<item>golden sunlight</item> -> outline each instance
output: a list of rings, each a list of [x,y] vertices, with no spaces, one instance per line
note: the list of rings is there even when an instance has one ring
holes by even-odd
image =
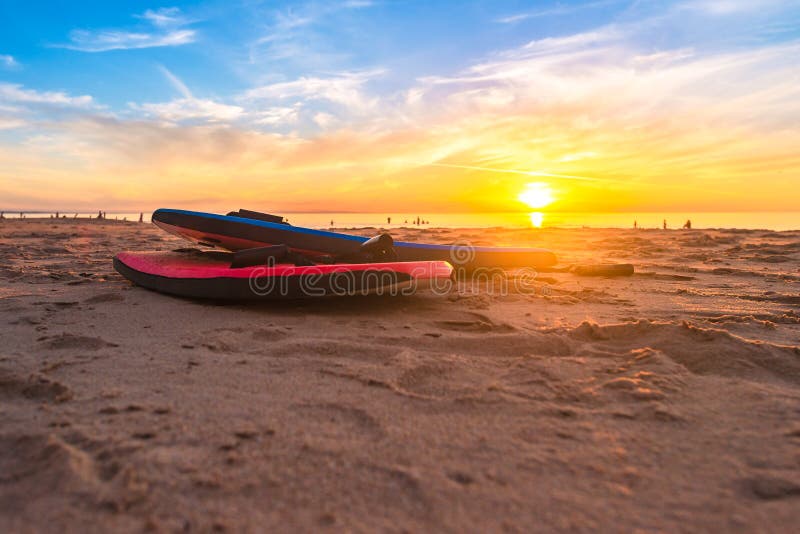
[[[548,184],[543,182],[534,182],[526,184],[524,191],[518,195],[517,199],[530,207],[536,209],[544,208],[553,202],[554,200],[553,192]]]

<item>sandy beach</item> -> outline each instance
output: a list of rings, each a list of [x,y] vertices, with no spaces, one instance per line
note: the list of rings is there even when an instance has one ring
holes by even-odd
[[[245,304],[176,299],[133,286],[112,270],[111,256],[125,250],[171,250],[187,244],[150,225],[107,220],[0,220],[0,531],[366,531],[413,532],[436,531],[737,531],[790,532],[800,520],[800,233],[740,230],[464,229],[393,230],[399,240],[549,247],[559,255],[560,266],[606,262],[635,264],[636,275],[621,278],[583,277],[563,269],[539,274],[533,287],[503,294],[485,286],[458,286],[452,293]]]

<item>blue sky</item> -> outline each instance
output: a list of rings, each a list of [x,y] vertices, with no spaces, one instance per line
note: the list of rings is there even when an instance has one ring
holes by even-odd
[[[579,32],[625,17],[630,4],[619,1],[536,3],[526,2],[433,2],[352,0],[336,2],[170,2],[166,7],[150,2],[8,2],[0,6],[0,18],[3,22],[0,53],[13,59],[13,66],[0,72],[2,79],[40,90],[91,95],[95,100],[114,109],[125,109],[130,102],[165,101],[182,95],[164,72],[165,68],[183,82],[195,96],[223,99],[255,86],[346,71],[382,71],[373,83],[386,92],[406,85],[415,78],[456,72],[490,52],[522,45],[535,36],[553,36]]]
[[[440,73],[441,64],[456,70],[468,59],[487,50],[520,44],[530,37],[531,25],[543,22],[544,16],[512,24],[497,23],[493,20],[535,11],[523,3],[488,3],[484,4],[412,2],[360,2],[286,3],[264,2],[171,2],[167,8],[146,2],[86,2],[5,2],[0,8],[3,22],[3,51],[28,68],[19,70],[14,77],[20,81],[75,92],[98,91],[97,81],[125,72],[123,82],[148,80],[157,74],[154,64],[167,64],[193,82],[200,92],[221,93],[244,88],[258,81],[288,79],[313,71],[366,68],[391,63],[401,68]],[[170,96],[167,88],[146,87],[144,94],[119,83],[100,86],[107,100]],[[101,43],[103,32],[124,35],[149,34],[150,40],[119,42],[115,51],[111,42]],[[592,8],[593,15],[609,19],[616,10],[609,6]],[[559,24],[561,31],[581,30],[580,16],[575,22]],[[303,57],[282,55],[291,50],[305,53]],[[595,24],[596,17],[584,23]],[[219,75],[209,76],[209,69]]]
[[[171,175],[177,172],[157,149],[160,143],[175,143],[183,164],[206,168],[199,178],[210,181],[224,169],[255,182],[255,167],[295,173],[305,192],[314,189],[310,173],[351,165],[354,174],[373,173],[389,186],[419,179],[398,169],[401,161],[445,162],[481,166],[487,161],[502,168],[524,164],[546,172],[577,172],[574,161],[608,155],[602,171],[614,170],[607,183],[646,183],[626,152],[608,138],[637,127],[652,128],[678,114],[690,121],[726,100],[732,105],[716,113],[731,128],[784,130],[797,119],[791,72],[797,72],[800,34],[800,4],[793,0],[676,0],[668,2],[610,0],[523,2],[432,2],[361,0],[318,2],[264,2],[249,0],[194,2],[3,2],[0,6],[0,191],[15,204],[45,202],[20,181],[20,176],[41,176],[40,184],[60,178],[92,192],[86,202],[103,200],[132,205],[145,200],[144,188],[130,190],[127,197],[113,195],[96,176],[110,168],[141,181],[145,174]],[[560,156],[521,145],[527,127],[532,137],[556,124],[569,129],[580,121],[601,121],[610,129],[592,145],[580,146],[581,128],[568,140],[560,139]],[[352,155],[337,161],[333,155],[312,165],[298,165],[298,143],[326,147],[350,134],[347,146],[363,142],[366,153],[382,158],[383,164],[372,169]],[[427,144],[395,154],[370,144],[369,136],[404,138],[423,128]],[[706,150],[709,158],[733,160],[704,140],[693,140],[674,150]],[[284,147],[264,160],[253,160],[253,151],[264,143]],[[668,172],[694,173],[712,181],[712,173],[688,165]],[[155,153],[162,167],[138,168],[136,162]],[[207,156],[194,154],[184,139],[196,139],[206,147]],[[670,143],[697,136],[697,125],[689,125],[686,134],[673,133]],[[221,152],[235,160],[218,169],[211,160]],[[496,153],[515,143],[521,146],[502,158]],[[366,202],[383,197],[377,188]],[[757,164],[737,179],[745,181]],[[447,130],[458,122],[462,133]],[[500,180],[505,188],[520,184]]]
[[[130,112],[132,103],[169,101],[185,93],[173,80],[180,80],[193,96],[224,101],[255,87],[307,77],[324,77],[343,72],[376,72],[369,80],[377,92],[389,92],[406,87],[416,78],[455,74],[495,52],[521,47],[532,40],[579,34],[611,25],[639,24],[671,18],[653,32],[643,32],[635,38],[643,52],[691,46],[702,51],[751,47],[799,38],[800,30],[796,4],[761,0],[724,0],[664,2],[608,0],[541,2],[437,2],[349,0],[322,2],[264,2],[254,1],[170,2],[166,6],[151,2],[4,2],[1,6],[0,79],[41,91],[58,91],[73,95],[91,95],[95,101],[114,110]]]

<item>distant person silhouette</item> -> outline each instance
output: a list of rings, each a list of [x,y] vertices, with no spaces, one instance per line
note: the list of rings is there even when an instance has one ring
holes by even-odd
[[[683,227],[685,229],[689,229],[689,231],[692,227],[692,225],[691,220],[687,219],[687,220]]]
[[[637,220],[634,220],[633,227],[635,229],[639,228],[638,227],[638,223]]]
[[[142,223],[143,221],[143,214],[141,211],[140,214],[139,221],[137,222]]]
[[[391,217],[387,217],[387,224],[391,224]]]
[[[333,228],[334,226],[334,222],[332,219],[330,222],[330,227]]]
[[[98,220],[103,218],[103,215],[101,210],[99,210],[98,213],[97,218]]]
[[[666,230],[667,228],[667,222],[665,218],[663,221],[663,229]]]

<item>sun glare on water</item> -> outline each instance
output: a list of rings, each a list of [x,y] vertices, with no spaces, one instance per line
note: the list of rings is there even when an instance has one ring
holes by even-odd
[[[546,207],[554,201],[553,193],[548,183],[538,182],[527,183],[524,190],[518,195],[517,199],[534,209],[538,209]]]

